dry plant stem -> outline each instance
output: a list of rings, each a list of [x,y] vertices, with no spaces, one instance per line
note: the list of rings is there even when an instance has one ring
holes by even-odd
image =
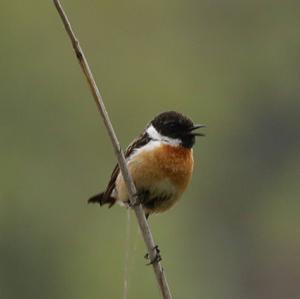
[[[141,205],[135,205],[137,200],[136,195],[136,189],[131,176],[128,170],[125,158],[113,128],[107,112],[101,95],[87,61],[78,41],[71,27],[71,25],[65,13],[59,0],[53,0],[56,8],[60,16],[71,41],[80,65],[84,73],[104,123],[112,143],[118,162],[122,174],[128,189],[130,202],[132,203],[146,246],[148,250],[150,259],[154,260],[156,256],[155,243],[143,210]],[[167,299],[172,299],[171,294],[162,266],[160,262],[153,263],[153,268],[162,294],[162,298]]]

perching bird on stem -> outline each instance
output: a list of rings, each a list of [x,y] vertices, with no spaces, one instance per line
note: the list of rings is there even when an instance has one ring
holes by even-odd
[[[148,124],[143,133],[128,146],[125,155],[129,170],[133,178],[138,193],[138,197],[147,217],[153,213],[164,212],[173,206],[178,200],[186,189],[191,179],[193,168],[193,152],[192,148],[195,143],[195,136],[204,136],[204,133],[196,133],[195,130],[206,126],[202,125],[194,125],[192,121],[187,117],[178,112],[170,111],[162,113],[157,116]],[[127,206],[129,205],[129,200],[127,188],[117,164],[112,173],[111,178],[105,191],[90,198],[88,203],[98,203],[101,205],[108,204],[110,208],[117,202]]]

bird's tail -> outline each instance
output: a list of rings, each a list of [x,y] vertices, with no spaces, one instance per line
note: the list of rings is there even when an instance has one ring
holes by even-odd
[[[116,201],[116,199],[110,196],[106,196],[105,192],[102,192],[102,193],[95,195],[90,198],[89,197],[88,203],[97,203],[101,205],[99,206],[105,205],[103,204],[108,204],[109,206],[110,207],[114,205]]]

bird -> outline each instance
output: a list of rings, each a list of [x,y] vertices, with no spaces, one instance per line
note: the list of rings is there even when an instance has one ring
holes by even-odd
[[[151,214],[164,212],[174,206],[187,188],[191,180],[194,162],[193,155],[193,147],[197,136],[205,136],[204,134],[194,131],[207,126],[200,124],[194,124],[190,118],[176,111],[168,111],[159,114],[150,121],[144,130],[127,148],[125,152],[125,157],[128,168],[137,190],[138,202],[142,205],[147,219]],[[116,202],[129,208],[130,204],[128,190],[118,165],[116,165],[112,172],[111,177],[105,191],[90,198],[87,203],[99,203],[101,206],[106,204],[111,208]]]

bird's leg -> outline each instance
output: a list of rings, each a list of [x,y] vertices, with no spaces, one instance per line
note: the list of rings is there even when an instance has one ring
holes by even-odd
[[[140,203],[139,197],[137,195],[133,195],[133,197],[137,198],[136,199],[134,203],[133,203],[129,200],[126,202],[129,208],[133,208],[139,205]]]
[[[160,254],[160,248],[159,250],[158,245],[157,245],[152,249],[156,251],[156,254],[154,258],[148,263],[145,265],[152,265],[152,264],[160,262],[162,259],[161,255]],[[150,258],[149,253],[146,253],[144,257],[144,258],[149,260]]]
[[[140,198],[141,196],[139,192],[138,192],[134,194],[133,193],[133,198],[135,198],[135,202],[133,203],[129,200],[127,201],[128,207],[133,208],[139,205],[141,202]]]
[[[132,204],[128,199],[128,206],[131,208],[135,208],[133,207],[140,205],[138,204],[143,204],[143,202],[145,202],[149,196],[149,191],[145,190],[140,190],[142,191],[139,191],[135,194],[132,196],[136,199],[134,204]]]
[[[138,205],[147,202],[149,199],[150,192],[147,190],[141,190],[134,195],[136,198],[136,202],[133,204],[132,205],[130,201],[128,201],[128,206],[131,208],[133,208]],[[160,251],[157,244],[156,246],[152,249],[156,251],[156,254],[154,259],[150,261],[147,265],[151,265],[152,264],[157,263],[162,260],[160,253]],[[150,213],[146,212],[145,213],[146,220],[148,220]],[[149,253],[146,253],[144,257],[144,258],[149,260]]]

